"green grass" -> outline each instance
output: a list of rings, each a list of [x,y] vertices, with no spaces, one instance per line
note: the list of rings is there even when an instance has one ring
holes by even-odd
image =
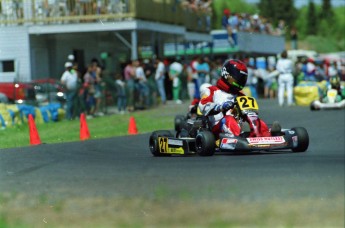
[[[5,204],[0,205],[0,227],[13,228],[50,227],[54,228],[61,227],[77,228],[82,227],[182,227],[283,227],[328,227],[337,228],[344,227],[344,196],[333,197],[327,200],[316,198],[292,199],[271,199],[267,201],[244,201],[233,199],[212,200],[208,199],[197,201],[190,199],[173,198],[167,194],[164,188],[159,200],[149,199],[136,196],[130,197],[94,197],[82,198],[74,197],[59,201],[50,198],[46,203],[32,196],[20,195],[8,199]],[[57,205],[60,209],[56,210]]]
[[[158,107],[143,111],[138,111],[122,115],[115,114],[111,115],[107,115],[87,120],[87,124],[91,135],[91,139],[107,138],[110,137],[128,135],[128,130],[129,120],[132,115],[135,119],[137,128],[139,133],[146,133],[161,129],[174,129],[174,118],[176,114],[185,114],[187,111],[187,105],[181,105],[169,104],[167,105]],[[36,123],[36,127],[42,143],[57,143],[79,141],[80,127],[80,123],[79,119],[69,121],[65,120],[58,122],[40,123]],[[29,127],[26,123],[12,127],[9,127],[3,130],[0,130],[0,148],[13,148],[26,146],[30,146],[30,140]]]

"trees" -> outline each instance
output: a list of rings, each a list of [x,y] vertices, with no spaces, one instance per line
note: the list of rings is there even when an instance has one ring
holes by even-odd
[[[307,19],[307,31],[306,29],[307,35],[316,35],[317,33],[317,21],[318,23],[317,16],[314,2],[311,0],[309,0],[308,10]]]
[[[345,24],[345,6],[332,7],[331,0],[322,0],[322,4],[315,4],[316,0],[309,0],[309,4],[297,9],[294,6],[294,1],[301,1],[299,0],[262,0],[257,4],[258,8],[255,8],[255,4],[249,4],[242,0],[214,0],[213,3],[215,29],[221,28],[220,21],[224,7],[231,9],[232,12],[237,12],[253,14],[257,13],[262,17],[269,19],[275,27],[280,19],[284,20],[288,32],[294,25],[297,28],[299,41],[306,39],[308,46],[307,48],[313,48],[316,50],[320,49],[320,51],[337,51],[344,50],[345,36],[344,38]]]
[[[321,20],[324,19],[326,20],[330,23],[332,23],[334,18],[334,14],[331,4],[330,0],[323,0],[322,2],[322,6],[321,11],[319,17]]]
[[[293,0],[286,0],[282,1],[272,0],[261,0],[258,5],[258,6],[260,10],[260,15],[264,16],[264,17],[269,19],[274,23],[272,24],[277,25],[279,20],[284,20],[287,26],[293,26],[297,17],[297,11],[294,5],[294,4]]]

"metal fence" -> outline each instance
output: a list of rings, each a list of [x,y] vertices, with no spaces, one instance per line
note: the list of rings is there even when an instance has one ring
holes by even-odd
[[[51,24],[74,23],[86,23],[102,21],[117,21],[133,19],[138,19],[178,25],[184,25],[189,31],[210,32],[211,16],[203,12],[199,12],[191,11],[181,6],[180,1],[176,0],[0,0],[0,26],[22,25],[29,24]]]

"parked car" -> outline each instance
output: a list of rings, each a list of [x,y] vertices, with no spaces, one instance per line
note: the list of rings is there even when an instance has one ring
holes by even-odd
[[[47,78],[43,79],[38,79],[31,81],[32,86],[33,85],[36,95],[36,99],[38,103],[39,104],[52,103],[56,102],[59,103],[64,104],[66,100],[65,88],[64,87],[59,80],[50,78]]]
[[[7,100],[11,103],[22,104],[24,103],[29,104],[36,104],[36,95],[35,90],[32,84],[28,83],[16,82],[1,82],[0,85],[0,93],[1,93],[4,101]]]

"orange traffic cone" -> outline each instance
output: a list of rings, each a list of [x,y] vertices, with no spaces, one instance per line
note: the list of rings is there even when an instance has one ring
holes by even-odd
[[[132,135],[138,134],[138,131],[136,125],[135,118],[132,116],[131,115],[129,122],[128,133]]]
[[[90,138],[90,134],[86,120],[85,115],[83,112],[80,116],[80,140],[85,140]]]
[[[29,129],[30,137],[30,144],[33,145],[37,145],[41,144],[41,141],[36,127],[34,119],[31,113],[30,115],[29,113],[28,118]]]

